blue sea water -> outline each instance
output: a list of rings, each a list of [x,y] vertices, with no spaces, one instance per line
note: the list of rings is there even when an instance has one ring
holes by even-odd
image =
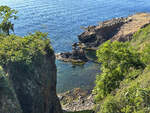
[[[0,5],[7,5],[19,11],[18,15],[19,19],[15,23],[15,33],[18,35],[23,36],[29,33],[36,31],[48,32],[51,40],[52,45],[56,53],[58,52],[71,51],[71,47],[72,43],[78,41],[77,36],[84,31],[79,27],[82,26],[95,25],[102,21],[116,17],[122,17],[130,15],[139,12],[150,12],[150,0],[0,0]],[[94,85],[95,76],[99,69],[99,65],[89,62],[83,66],[73,66],[69,63],[59,62],[61,61],[56,61],[57,67],[58,72],[57,73],[58,78],[57,83],[57,88],[58,92],[69,90],[76,87],[89,88]]]

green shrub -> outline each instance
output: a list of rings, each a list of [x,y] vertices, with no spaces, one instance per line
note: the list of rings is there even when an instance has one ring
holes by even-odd
[[[120,113],[120,111],[118,109],[118,104],[116,100],[115,100],[113,96],[108,96],[105,100],[103,104],[100,109],[100,112],[98,113]]]
[[[122,89],[122,91],[117,93],[116,96],[107,96],[107,97],[104,101],[104,102],[101,106],[99,113],[149,113],[150,111],[150,88],[139,88],[141,87],[137,84],[134,84],[124,89]]]
[[[46,51],[51,50],[50,52],[52,52],[52,48],[50,44],[50,40],[47,38],[47,34],[39,32],[36,32],[36,33],[28,35],[29,36],[21,37],[13,35],[8,36],[6,37],[0,36],[0,65],[3,65],[1,66],[8,64],[10,62],[17,62],[22,61],[28,63],[30,63],[33,58],[40,55],[45,55],[46,53]]]
[[[150,40],[150,25],[148,25],[148,26],[144,28],[139,30],[138,32],[134,34],[133,39],[131,42],[121,43],[123,42],[111,42],[109,41],[100,46],[98,51],[97,52],[98,60],[102,63],[101,65],[101,69],[102,71],[100,75],[97,75],[96,84],[94,91],[95,94],[96,92],[96,102],[98,106],[99,104],[99,109],[98,113],[150,113],[150,70],[150,48],[149,44]],[[131,48],[131,46],[133,47],[135,48]]]
[[[145,65],[143,63],[140,59],[140,54],[132,48],[129,48],[129,43],[118,42],[116,41],[112,42],[108,41],[101,45],[97,51],[98,62],[102,63],[101,64],[101,74],[99,75],[97,75],[96,81],[96,85],[94,89],[94,93],[96,93],[95,99],[98,101],[102,99],[109,94],[115,89],[119,87],[121,81],[126,78],[134,79],[134,78],[139,75],[136,73],[136,76],[132,76],[136,72],[139,72],[138,70],[144,69]],[[134,72],[131,77],[131,72]]]

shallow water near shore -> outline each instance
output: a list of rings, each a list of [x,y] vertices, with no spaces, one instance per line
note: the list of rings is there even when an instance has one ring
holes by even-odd
[[[39,30],[43,32],[48,32],[51,39],[52,45],[56,53],[60,52],[71,51],[71,47],[72,43],[78,41],[77,36],[84,31],[79,26],[97,25],[101,21],[117,17],[122,17],[130,15],[139,12],[150,12],[150,4],[149,0],[106,0],[50,0],[0,0],[0,5],[7,5],[19,11],[18,15],[19,19],[15,23],[15,31],[16,35],[20,35],[23,36],[29,33]],[[58,77],[57,84],[57,88],[58,92],[66,91],[76,87],[80,87],[86,89],[88,89],[94,86],[95,75],[99,72],[99,65],[95,64],[96,63],[89,62],[83,66],[73,66],[69,63],[65,63],[60,61],[56,61]]]

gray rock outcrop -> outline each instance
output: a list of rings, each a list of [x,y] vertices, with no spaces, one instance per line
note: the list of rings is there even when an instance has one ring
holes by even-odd
[[[46,50],[46,55],[42,55],[36,56],[32,58],[32,63],[29,64],[23,61],[17,62],[9,62],[7,65],[3,66],[3,68],[8,78],[6,81],[3,76],[1,79],[0,77],[0,113],[62,113],[62,111],[60,103],[56,93],[56,81],[57,83],[56,76],[57,72],[55,62],[55,56],[53,51],[51,50]]]

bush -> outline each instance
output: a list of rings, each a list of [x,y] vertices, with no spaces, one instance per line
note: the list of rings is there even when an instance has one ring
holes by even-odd
[[[39,55],[45,55],[47,50],[51,50],[51,52],[53,51],[51,45],[50,46],[50,41],[47,37],[47,34],[39,32],[36,32],[36,33],[28,35],[29,36],[21,37],[13,35],[8,36],[6,37],[0,36],[0,64],[1,66],[6,65],[10,62],[17,62],[22,61],[28,63],[30,63],[32,59],[33,58]]]
[[[124,91],[118,92],[116,96],[107,96],[107,97],[104,101],[104,102],[101,106],[101,108],[99,112],[100,113],[149,113],[150,111],[150,94],[149,96],[150,92],[150,88],[140,88],[140,86],[138,84],[134,84],[124,89],[122,90]]]
[[[96,93],[95,99],[98,101],[102,99],[109,94],[115,89],[119,87],[121,81],[126,78],[131,78],[133,79],[130,73],[133,71],[137,70],[144,69],[145,65],[144,64],[140,59],[140,54],[132,48],[129,48],[129,43],[118,42],[116,41],[112,42],[108,41],[101,45],[97,51],[98,62],[102,63],[101,64],[101,74],[99,75],[97,75],[96,81],[96,85],[94,89],[94,93]]]
[[[150,40],[150,25],[149,25],[144,28],[140,29],[137,33],[134,34],[133,39],[131,42],[124,42],[126,43],[118,42],[111,42],[109,41],[100,46],[97,52],[98,59],[101,64],[101,68],[102,72],[99,76],[98,74],[96,80],[96,85],[94,91],[96,95],[95,99],[97,100],[96,102],[99,109],[98,113],[150,113],[150,75],[150,48],[149,44]],[[131,46],[133,47],[135,48],[131,48]]]
[[[115,100],[113,96],[108,96],[105,100],[103,104],[100,109],[100,113],[120,113],[119,109],[118,108],[118,104],[116,100]]]

